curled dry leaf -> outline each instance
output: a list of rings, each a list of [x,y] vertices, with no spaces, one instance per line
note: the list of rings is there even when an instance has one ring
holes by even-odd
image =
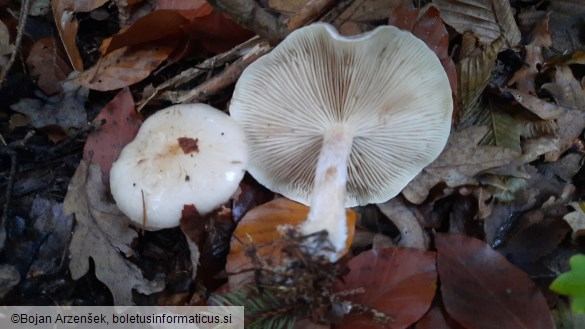
[[[74,69],[78,71],[83,71],[83,63],[78,49],[76,43],[77,32],[80,24],[74,16],[78,12],[89,12],[101,6],[107,2],[107,0],[89,0],[85,1],[65,0],[55,0],[51,2],[57,28],[67,54]]]
[[[28,66],[31,71],[31,75],[37,78],[37,84],[42,91],[49,95],[54,94],[62,90],[60,83],[67,77],[72,70],[60,49],[53,38],[43,38],[36,41],[32,47],[26,61]]]
[[[478,2],[474,0],[432,0],[440,9],[443,20],[461,34],[470,31],[478,38],[480,43],[487,45],[491,44],[503,35],[509,47],[517,45],[521,37],[520,32],[516,24],[512,10],[509,1],[505,0],[491,0]]]
[[[352,314],[345,317],[342,325],[336,326],[336,328],[357,328],[370,329],[379,328],[404,329],[413,324],[424,315],[429,308],[435,294],[437,274],[435,264],[435,253],[431,252],[405,248],[387,248],[364,252],[350,260],[347,265],[350,271],[343,281],[335,285],[334,289],[338,294],[351,291],[362,291],[364,292],[351,294],[347,299],[353,304],[353,308],[360,305],[384,314],[392,318],[392,321],[384,323],[377,322],[370,313]]]
[[[132,305],[132,289],[144,294],[149,294],[162,290],[165,284],[149,281],[144,278],[140,269],[125,258],[133,254],[130,244],[137,237],[137,233],[129,227],[130,220],[120,212],[114,202],[110,200],[105,186],[102,181],[100,167],[82,159],[70,183],[64,203],[65,214],[74,213],[76,224],[69,249],[71,254],[69,268],[73,279],[78,279],[87,273],[89,269],[89,257],[95,262],[95,273],[97,278],[108,286],[113,295],[115,305]]]
[[[542,49],[550,47],[552,43],[548,27],[549,15],[543,15],[537,22],[532,32],[531,41],[529,44],[524,47],[526,52],[525,59],[525,65],[516,71],[508,83],[509,86],[516,84],[516,89],[525,93],[536,94],[535,87],[535,80],[536,76],[539,72],[539,68],[543,63]]]
[[[562,113],[557,120],[558,125],[560,128],[558,134],[559,138],[556,143],[557,151],[547,153],[545,156],[545,161],[556,161],[560,156],[563,153],[572,146],[574,142],[585,128],[585,91],[568,66],[557,67],[555,75],[554,82],[545,84],[541,87],[550,92],[556,101],[556,103],[566,109]]]
[[[101,91],[106,91],[113,90],[129,86],[144,79],[165,60],[166,60],[182,39],[174,37],[168,37],[163,40],[158,40],[151,43],[145,43],[131,47],[125,47],[112,51],[99,60],[97,64],[82,73],[77,79],[78,82],[88,88]]]
[[[496,146],[478,144],[485,135],[488,129],[485,127],[470,127],[451,134],[449,141],[440,156],[420,173],[403,189],[402,194],[411,202],[418,204],[422,203],[426,198],[429,192],[430,188],[441,182],[445,182],[449,187],[456,187],[462,185],[478,185],[476,175],[486,170],[508,164],[514,160],[519,158],[520,154],[517,152],[507,148]]]
[[[429,241],[428,237],[423,229],[419,219],[423,217],[416,208],[406,206],[406,205],[401,197],[395,197],[388,201],[377,205],[381,212],[393,222],[400,231],[401,237],[398,243],[399,247],[413,248],[423,250],[427,250]]]
[[[436,234],[437,264],[441,286],[441,291],[446,310],[451,317],[468,329],[485,329],[490,328],[513,329],[551,329],[555,328],[549,308],[543,295],[527,274],[510,263],[500,254],[478,239],[458,234]]]
[[[571,202],[570,205],[575,211],[566,214],[563,218],[570,226],[572,230],[572,235],[573,239],[585,235],[585,202],[581,201],[577,202]]]
[[[279,198],[250,210],[239,223],[233,234],[226,266],[226,271],[231,274],[247,271],[236,275],[230,275],[229,280],[231,290],[253,279],[253,272],[248,271],[256,267],[246,253],[251,242],[257,253],[268,265],[277,266],[282,264],[282,255],[281,250],[285,244],[278,229],[281,226],[286,225],[297,226],[304,222],[309,211],[309,207],[285,198]],[[356,216],[355,212],[347,210],[348,236],[346,245],[347,251],[352,243],[355,228]]]

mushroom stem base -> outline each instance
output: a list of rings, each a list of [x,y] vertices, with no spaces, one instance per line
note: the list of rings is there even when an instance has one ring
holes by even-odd
[[[311,208],[306,222],[301,227],[303,234],[310,234],[324,230],[328,231],[328,238],[334,247],[334,252],[318,251],[329,257],[331,261],[335,261],[344,250],[348,234],[345,206],[345,201],[347,178],[347,165],[352,147],[353,135],[347,128],[340,126],[330,130],[325,134],[316,169],[314,187],[310,199]]]

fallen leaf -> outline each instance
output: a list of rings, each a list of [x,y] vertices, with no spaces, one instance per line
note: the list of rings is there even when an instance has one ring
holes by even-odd
[[[457,94],[459,106],[459,115],[460,127],[465,127],[477,119],[482,108],[479,104],[480,97],[487,85],[498,54],[503,48],[505,39],[501,36],[492,43],[482,48],[475,47],[476,39],[471,35],[467,33],[463,35],[462,53],[462,57],[456,66],[459,77],[458,90]],[[464,48],[469,48],[464,54]]]
[[[76,223],[69,249],[71,254],[69,268],[73,279],[77,280],[89,271],[89,257],[95,262],[95,274],[98,279],[108,286],[113,296],[115,305],[133,305],[132,294],[133,289],[140,293],[149,294],[162,290],[164,283],[151,281],[144,278],[140,269],[125,258],[133,255],[133,251],[130,245],[137,236],[136,232],[129,227],[130,222],[128,218],[121,213],[114,202],[109,198],[106,188],[102,181],[101,171],[98,165],[82,160],[71,181],[64,202],[65,213],[75,215]]]
[[[176,35],[181,33],[183,27],[189,20],[176,11],[170,10],[156,10],[145,16],[138,19],[129,27],[123,31],[115,35],[107,42],[102,45],[102,55],[104,56],[117,49],[134,46],[159,40],[159,39]]]
[[[10,43],[10,33],[8,27],[3,23],[5,22],[0,21],[0,68],[2,71],[6,70],[6,66],[8,63],[10,55],[14,49],[14,45]]]
[[[380,328],[403,329],[411,325],[421,318],[430,307],[436,288],[436,280],[435,253],[413,249],[401,248],[387,248],[364,252],[350,260],[347,265],[350,271],[348,275],[344,277],[343,282],[334,285],[334,290],[338,293],[363,289],[363,293],[357,293],[346,297],[354,306],[361,305],[391,317],[392,321],[385,323],[376,322],[371,314],[350,314],[344,318],[343,323],[335,328]]]
[[[570,205],[575,211],[566,214],[563,218],[570,226],[573,232],[572,235],[573,239],[577,238],[577,237],[585,235],[585,202],[581,201],[577,202],[571,202]]]
[[[107,2],[107,0],[89,0],[85,1],[65,0],[55,0],[51,2],[53,13],[58,31],[71,64],[76,71],[83,71],[83,62],[76,44],[77,32],[79,28],[79,23],[74,16],[75,13],[80,12],[89,12],[101,6]]]
[[[507,148],[497,146],[485,145],[477,145],[489,129],[485,127],[470,127],[456,132],[452,134],[444,150],[435,161],[428,166],[418,175],[403,189],[402,194],[411,202],[418,204],[422,203],[426,198],[431,188],[442,181],[450,187],[456,187],[462,185],[478,185],[476,175],[486,170],[508,164],[519,157],[519,153]]]
[[[488,103],[475,124],[489,127],[488,133],[484,136],[480,142],[480,144],[487,145],[493,145],[507,148],[520,153],[522,152],[520,141],[520,135],[521,133],[520,126],[517,121],[510,114],[496,110],[496,107]]]
[[[181,38],[170,36],[150,43],[144,43],[136,46],[120,48],[109,53],[100,59],[97,64],[83,72],[79,76],[76,80],[82,85],[88,88],[101,91],[106,91],[113,90],[129,86],[144,79],[165,60],[169,57],[181,40]]]
[[[133,140],[137,133],[142,122],[142,118],[135,110],[134,102],[131,94],[128,88],[124,88],[107,104],[104,106],[95,120],[101,125],[88,135],[84,148],[84,160],[93,163],[98,164],[102,172],[102,178],[107,187],[109,185],[109,174],[112,164],[119,156],[124,146]]]
[[[63,265],[69,244],[73,222],[73,217],[64,215],[63,204],[51,200],[38,195],[31,204],[30,219],[34,221],[34,228],[41,237],[39,244],[38,254],[33,257],[34,260],[30,266],[27,273],[27,278],[37,277],[43,275],[53,275],[58,273]]]
[[[394,10],[389,19],[389,24],[410,32],[425,43],[436,54],[440,61],[448,76],[452,92],[457,93],[457,73],[455,65],[448,51],[449,45],[449,35],[443,22],[440,18],[438,9],[433,6],[430,6],[420,9],[409,8],[410,2],[405,2]]]
[[[434,305],[431,309],[421,320],[416,323],[414,329],[466,329],[448,317],[448,314],[438,305]]]
[[[338,29],[342,35],[356,35],[371,30],[375,23],[379,21],[388,19],[396,7],[400,6],[406,0],[366,0],[362,1],[353,1],[348,8],[339,15],[333,23],[334,26],[338,26]]]
[[[503,0],[494,0],[478,2],[473,0],[432,0],[439,7],[443,20],[461,34],[470,31],[478,38],[480,43],[487,45],[491,44],[501,36],[504,36],[507,44],[511,47],[517,45],[521,37],[520,32],[516,24],[509,1]]]
[[[564,113],[564,109],[560,106],[556,104],[543,100],[525,91],[505,88],[501,90],[504,92],[509,92],[514,98],[517,102],[527,109],[540,118],[544,120],[553,120],[558,118]]]
[[[585,287],[583,283],[585,282],[585,255],[581,254],[571,256],[570,263],[571,271],[562,274],[554,280],[550,287],[554,291],[560,294],[572,297],[571,303],[573,312],[580,314],[585,314]]]
[[[253,209],[246,214],[234,231],[227,260],[226,269],[228,273],[234,274],[254,268],[251,260],[246,254],[246,245],[252,243],[258,254],[272,266],[280,265],[283,257],[281,251],[285,244],[277,227],[285,225],[297,226],[304,222],[309,212],[309,207],[285,198],[279,198]],[[248,271],[240,274],[228,276],[231,289],[239,287],[253,278],[253,272]],[[355,228],[356,216],[355,212],[347,209],[348,237],[345,248],[349,249],[352,241]]]
[[[542,54],[542,48],[548,48],[552,45],[550,34],[548,29],[549,15],[546,14],[537,21],[533,30],[530,43],[524,47],[526,53],[525,56],[525,65],[516,71],[508,83],[508,87],[516,84],[516,88],[521,92],[528,93],[535,95],[535,79],[544,61]]]
[[[500,254],[478,239],[458,234],[440,234],[436,234],[437,264],[444,304],[449,315],[467,329],[485,329],[489,328],[514,329],[555,329],[550,311],[545,299],[538,288],[525,273],[511,264]]]
[[[585,128],[585,91],[568,66],[559,66],[556,71],[554,81],[543,85],[542,88],[551,93],[559,105],[566,109],[557,120],[557,124],[561,127],[558,132],[558,142],[557,140],[558,151],[548,153],[544,156],[546,161],[556,161],[560,156],[563,153],[572,146],[574,142]]]
[[[537,209],[532,213],[519,220],[526,221],[530,220],[529,216],[534,217],[539,216],[546,216],[539,222],[522,229],[507,240],[502,247],[497,249],[501,253],[510,261],[517,265],[533,263],[554,251],[559,245],[571,228],[559,217],[553,216],[545,210]],[[561,206],[564,211],[564,201]]]
[[[67,79],[62,82],[63,93],[55,95],[44,100],[26,98],[22,99],[17,103],[10,106],[12,110],[26,115],[33,127],[47,130],[57,128],[61,130],[63,137],[73,132],[73,128],[80,128],[87,125],[87,115],[85,105],[89,91],[71,80]],[[60,140],[52,140],[57,143]]]
[[[64,80],[72,70],[68,63],[63,58],[64,55],[55,42],[54,38],[43,38],[36,41],[32,47],[26,61],[32,76],[38,79],[37,84],[42,91],[49,95],[54,94],[63,90],[59,82]]]

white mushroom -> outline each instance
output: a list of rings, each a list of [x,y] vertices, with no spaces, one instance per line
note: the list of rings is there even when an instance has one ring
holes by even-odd
[[[141,227],[148,229],[159,229],[178,226],[184,205],[194,205],[199,213],[206,214],[227,201],[235,191],[246,170],[248,155],[244,132],[228,115],[210,106],[203,104],[184,104],[169,107],[154,114],[143,123],[134,141],[125,146],[121,154],[112,167],[110,174],[111,192],[120,210]]]
[[[249,142],[251,163],[248,170],[261,184],[294,200],[311,205],[311,210],[302,229],[307,234],[326,229],[336,252],[343,250],[347,236],[345,207],[383,202],[397,195],[419,172],[439,155],[446,143],[450,130],[452,110],[453,106],[448,78],[438,58],[423,42],[409,33],[390,26],[384,26],[359,36],[345,37],[338,34],[332,26],[325,24],[314,24],[293,32],[268,55],[261,58],[247,68],[237,83],[230,107],[230,115],[244,127]]]

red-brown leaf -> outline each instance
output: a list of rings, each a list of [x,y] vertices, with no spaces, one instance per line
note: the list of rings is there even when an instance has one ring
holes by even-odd
[[[449,35],[445,26],[439,15],[439,11],[433,6],[427,7],[421,16],[419,9],[413,9],[403,3],[401,6],[397,7],[389,18],[389,24],[411,32],[418,38],[425,42],[430,49],[432,49],[440,60],[448,76],[451,87],[454,95],[457,89],[457,72],[453,61],[448,53],[449,39]]]
[[[466,329],[461,326],[451,319],[448,316],[442,308],[441,305],[434,305],[431,309],[421,320],[417,322],[414,329]]]
[[[38,78],[37,84],[42,91],[49,95],[54,94],[62,90],[60,82],[64,80],[72,70],[68,63],[67,59],[64,60],[64,54],[57,46],[56,41],[52,38],[43,38],[36,41],[33,45],[26,61],[31,71],[31,75]]]
[[[98,122],[104,122],[102,126],[88,136],[84,149],[84,159],[93,163],[99,164],[102,172],[102,178],[107,187],[109,185],[109,174],[112,164],[118,157],[123,147],[128,143],[134,139],[142,122],[140,115],[136,113],[133,98],[128,88],[124,88],[103,108],[95,120]]]
[[[371,315],[354,314],[346,317],[343,323],[339,328],[381,328],[402,329],[406,328],[421,318],[429,308],[435,294],[437,274],[435,264],[435,253],[403,248],[387,248],[364,252],[348,262],[350,273],[344,278],[344,282],[336,285],[334,289],[338,292],[364,288],[365,293],[353,295],[349,298],[353,303],[361,304],[392,317],[394,321],[383,324],[374,321]]]
[[[507,261],[504,257],[480,240],[468,236],[457,234],[436,234],[437,262],[443,300],[449,315],[458,322],[468,329],[486,329],[490,328],[509,329],[550,329],[554,328],[552,317],[544,297],[528,275]]]
[[[177,12],[172,10],[157,10],[137,20],[128,28],[122,32],[112,37],[105,50],[103,48],[103,55],[107,54],[117,49],[146,43],[158,40],[165,37],[173,37],[182,32],[181,27],[189,21]]]
[[[174,36],[170,36],[150,43],[145,43],[131,47],[126,47],[112,51],[101,59],[96,65],[85,71],[77,78],[77,82],[88,88],[96,90],[105,91],[113,90],[129,86],[144,79],[165,60],[167,59],[181,41],[181,38]]]

